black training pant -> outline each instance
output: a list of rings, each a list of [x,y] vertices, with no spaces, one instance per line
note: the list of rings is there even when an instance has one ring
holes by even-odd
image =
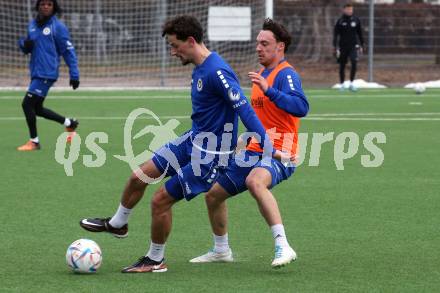
[[[353,81],[355,77],[357,68],[358,55],[356,47],[351,47],[353,48],[340,48],[340,55],[338,61],[340,66],[339,67],[339,71],[340,83],[342,84],[345,80],[345,67],[348,61],[348,59],[350,59],[351,65],[350,77],[350,81]]]
[[[63,124],[66,118],[58,114],[49,109],[43,107],[43,103],[45,98],[34,94],[29,92],[27,92],[23,100],[22,105],[23,111],[25,115],[27,124],[29,129],[30,137],[33,138],[37,137],[36,116],[40,116],[47,119],[55,121],[61,124]]]

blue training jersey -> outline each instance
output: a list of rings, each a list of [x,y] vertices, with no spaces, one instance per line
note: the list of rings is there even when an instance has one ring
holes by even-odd
[[[305,117],[309,110],[309,104],[303,91],[300,77],[294,69],[290,67],[286,67],[279,72],[275,77],[273,85],[266,91],[265,95],[280,108],[296,117]],[[266,78],[269,76],[273,69],[264,69],[260,76]]]
[[[207,140],[201,147],[209,151],[231,151],[235,149],[237,141],[238,123],[238,115],[249,132],[255,132],[263,138],[265,137],[265,130],[246,98],[242,91],[237,77],[234,72],[226,62],[216,53],[212,52],[203,63],[195,67],[192,74],[191,98],[192,100],[192,135],[194,138],[197,134],[209,132],[214,134],[217,140],[216,146],[215,150],[207,146]],[[232,134],[231,142],[222,144],[222,137],[225,131]]]
[[[69,32],[67,28],[56,16],[52,16],[45,24],[40,26],[37,24],[35,19],[30,22],[28,26],[28,34],[27,39],[33,40],[34,44],[32,51],[27,51],[24,47],[24,38],[20,39],[18,43],[21,50],[26,54],[31,53],[31,56],[29,66],[31,78],[39,78],[57,80],[59,75],[60,56],[62,56],[69,68],[69,74],[71,79],[79,80],[79,75],[78,62],[74,47],[70,39]]]

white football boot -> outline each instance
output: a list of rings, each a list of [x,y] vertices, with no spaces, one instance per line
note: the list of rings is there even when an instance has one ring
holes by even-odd
[[[213,250],[208,251],[207,253],[198,257],[192,259],[188,262],[195,263],[201,263],[222,262],[233,262],[233,256],[232,251],[230,248],[227,252],[218,253]]]
[[[352,81],[349,86],[349,90],[353,92],[359,91],[358,90],[358,89],[354,84]]]
[[[273,268],[280,268],[288,264],[292,261],[296,260],[297,256],[295,251],[289,246],[284,246],[276,245],[275,248],[275,256],[271,264]]]

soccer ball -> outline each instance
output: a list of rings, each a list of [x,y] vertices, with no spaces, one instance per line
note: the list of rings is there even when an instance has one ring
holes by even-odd
[[[102,261],[102,257],[101,250],[97,243],[91,240],[87,239],[80,239],[73,242],[68,248],[66,254],[66,261],[68,265],[74,272],[81,273],[92,273],[96,272],[101,265]]]
[[[423,94],[421,93],[425,92],[426,88],[425,87],[422,83],[416,83],[414,86],[414,91],[418,94]]]

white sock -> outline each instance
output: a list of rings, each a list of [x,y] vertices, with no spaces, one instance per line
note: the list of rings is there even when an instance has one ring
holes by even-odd
[[[39,139],[38,136],[34,138],[29,139],[31,140],[31,141],[35,143],[39,143]]]
[[[285,234],[284,226],[281,224],[277,224],[270,227],[272,232],[273,237],[275,241],[275,245],[282,246],[289,246],[286,235]]]
[[[113,216],[109,222],[112,227],[116,228],[120,228],[126,224],[128,223],[128,219],[132,209],[125,208],[121,203],[120,204],[117,211],[114,216]]]
[[[71,120],[69,118],[65,118],[64,125],[64,126],[69,127],[71,124]]]
[[[160,262],[164,258],[165,244],[159,244],[153,243],[151,240],[150,245],[150,247],[148,252],[146,255],[146,256],[155,261]]]
[[[230,249],[228,241],[228,233],[227,233],[224,235],[220,236],[213,234],[214,242],[214,251],[218,253],[222,253],[227,251]]]

